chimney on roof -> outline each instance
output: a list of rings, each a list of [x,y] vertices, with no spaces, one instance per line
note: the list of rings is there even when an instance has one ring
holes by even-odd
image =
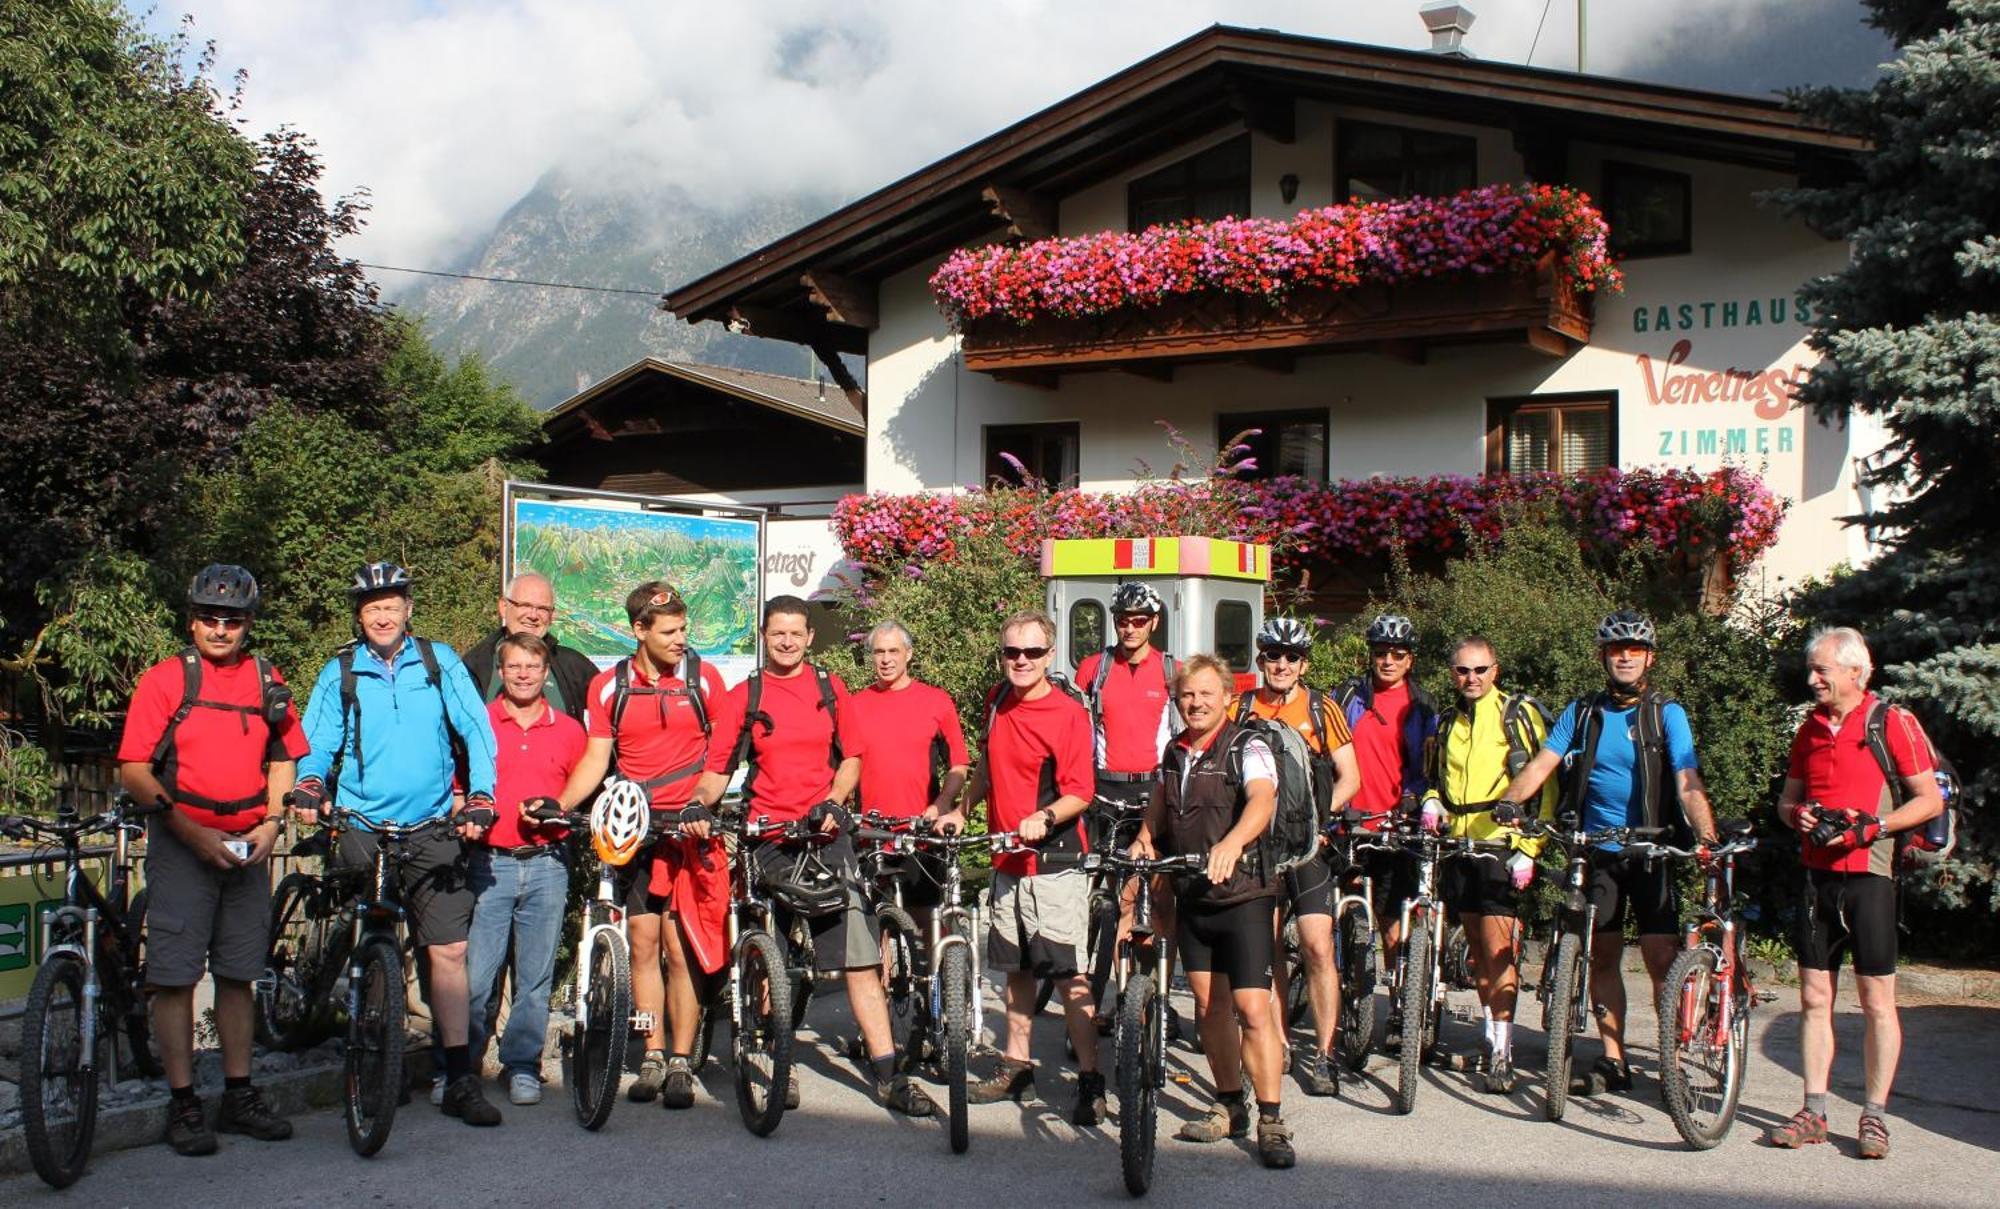
[[[1419,14],[1432,38],[1431,51],[1449,57],[1471,59],[1471,52],[1465,48],[1464,40],[1477,17],[1468,6],[1445,0],[1421,7]]]

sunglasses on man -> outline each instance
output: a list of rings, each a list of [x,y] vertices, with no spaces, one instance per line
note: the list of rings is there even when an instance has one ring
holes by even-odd
[[[1260,659],[1270,663],[1287,662],[1303,663],[1307,661],[1309,652],[1301,648],[1272,646],[1261,648],[1259,652]]]
[[[1048,655],[1051,648],[1044,646],[1025,647],[1015,646],[1004,646],[999,649],[1003,661],[1012,662],[1021,660],[1038,661]]]
[[[211,629],[224,630],[231,630],[243,627],[249,620],[245,615],[205,614],[194,614],[193,620]]]

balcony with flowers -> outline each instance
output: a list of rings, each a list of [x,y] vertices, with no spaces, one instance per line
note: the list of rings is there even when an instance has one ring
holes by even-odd
[[[968,369],[1027,379],[1091,368],[1160,372],[1189,361],[1243,359],[1281,365],[1302,354],[1369,349],[1417,360],[1434,344],[1517,341],[1548,355],[1565,355],[1590,340],[1593,295],[1622,283],[1606,249],[1607,225],[1584,193],[1563,186],[1498,184],[1443,197],[1419,197],[1307,209],[1290,220],[1233,219],[962,249],[949,256],[929,280],[932,293],[949,323],[959,332]]]

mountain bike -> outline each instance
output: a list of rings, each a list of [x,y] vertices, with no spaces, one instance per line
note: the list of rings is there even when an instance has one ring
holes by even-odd
[[[1565,901],[1557,916],[1536,993],[1542,1004],[1547,1056],[1544,1071],[1544,1110],[1547,1121],[1559,1122],[1567,1109],[1574,1039],[1582,1034],[1591,1014],[1589,978],[1596,909],[1590,898],[1591,864],[1604,844],[1644,843],[1665,834],[1664,829],[1622,828],[1588,833],[1549,826],[1529,817],[1520,827],[1524,835],[1545,835],[1566,853]]]
[[[1335,900],[1333,905],[1334,955],[1339,1001],[1334,1050],[1349,1069],[1357,1072],[1364,1069],[1373,1039],[1376,1017],[1375,992],[1379,972],[1371,879],[1364,875],[1353,879],[1344,873],[1334,875]],[[1295,917],[1287,915],[1282,934],[1288,972],[1286,1014],[1288,1026],[1308,1010],[1307,973],[1300,948]],[[1350,809],[1329,822],[1323,845],[1350,848],[1366,834],[1357,829],[1366,816]],[[1350,857],[1335,864],[1350,868],[1356,863]]]
[[[54,820],[0,816],[0,835],[60,847],[64,868],[64,896],[61,904],[41,918],[43,960],[35,975],[22,1013],[19,1088],[25,1139],[34,1170],[49,1185],[61,1189],[75,1182],[85,1170],[95,1132],[99,1078],[159,1075],[160,1067],[148,1027],[144,946],[145,891],[129,898],[132,868],[129,840],[143,829],[139,819],[163,808],[164,804],[141,808],[121,792],[111,809],[85,819],[65,805]],[[101,891],[84,870],[83,840],[106,832],[114,838],[106,889]]]
[[[1121,1165],[1125,1186],[1132,1196],[1144,1195],[1150,1187],[1156,1146],[1158,1098],[1166,1080],[1168,945],[1155,935],[1152,895],[1143,891],[1136,898],[1131,929],[1117,944],[1116,959],[1111,972],[1115,1023],[1113,1028]],[[1050,869],[1075,863],[1089,873],[1106,873],[1116,884],[1136,876],[1145,887],[1155,875],[1188,876],[1207,869],[1207,854],[1185,854],[1159,858],[1138,858],[1113,851],[1081,855],[1040,853],[1039,860]]]
[[[1769,998],[1756,991],[1742,957],[1733,882],[1737,857],[1757,847],[1749,820],[1729,820],[1720,825],[1720,843],[1705,850],[1650,846],[1650,851],[1662,856],[1699,861],[1705,879],[1698,915],[1685,934],[1685,946],[1664,977],[1659,1005],[1661,1040],[1661,1077],[1668,1111],[1678,1133],[1693,1150],[1707,1150],[1719,1144],[1733,1124],[1744,1082],[1752,1005]]]
[[[332,859],[340,829],[327,826],[298,841],[290,850],[293,858],[321,860],[318,874],[297,866],[280,879],[272,893],[270,938],[263,973],[253,984],[257,1040],[268,1049],[294,1051],[309,1048],[330,1036],[338,1025],[338,1009],[346,1001],[339,984],[346,971],[355,931],[342,912],[366,882],[366,869],[336,867]]]
[[[970,912],[963,902],[961,854],[972,847],[1005,847],[1016,838],[1013,832],[974,835],[934,832],[928,819],[905,820],[902,826],[884,827],[880,818],[868,815],[854,835],[858,841],[883,845],[864,856],[864,872],[873,856],[877,876],[868,879],[884,886],[889,900],[878,908],[885,962],[885,986],[899,1051],[915,1061],[933,1064],[947,1089],[949,1142],[953,1153],[963,1153],[969,1146],[967,1055],[981,1019],[984,993]],[[926,849],[943,857],[940,901],[932,914],[919,959],[916,926],[902,904],[903,880],[881,866],[881,857],[910,857]]]
[[[793,1034],[797,1024],[791,998],[798,973],[787,961],[785,947],[774,930],[774,908],[760,889],[761,875],[753,854],[758,842],[804,842],[816,833],[802,821],[783,823],[737,816],[724,819],[720,827],[735,837],[731,899],[728,916],[729,978],[705,1009],[702,1033],[712,1018],[726,1007],[732,1027],[731,1054],[739,1112],[746,1127],[757,1136],[769,1136],[783,1120],[792,1076]],[[808,985],[813,974],[809,963],[802,972]]]
[[[1101,1034],[1111,1012],[1104,993],[1114,961],[1125,878],[1091,877],[1087,910],[1088,926],[1085,949],[1088,956],[1088,977],[1091,1004],[1107,1013],[1099,1017]],[[1145,808],[1102,795],[1094,795],[1087,817],[1094,817],[1091,843],[1092,849],[1121,850],[1129,845],[1143,823]],[[1038,1016],[1051,1002],[1058,980],[1042,979],[1038,988],[1034,1011]]]
[[[1391,976],[1391,1009],[1401,1024],[1398,1087],[1393,1103],[1399,1114],[1413,1111],[1420,1082],[1421,1065],[1436,1047],[1443,1003],[1437,933],[1442,913],[1437,888],[1441,851],[1446,840],[1421,830],[1415,819],[1398,819],[1387,824],[1388,830],[1358,836],[1353,846],[1356,852],[1374,851],[1407,854],[1416,863],[1415,894],[1399,906],[1402,942]]]

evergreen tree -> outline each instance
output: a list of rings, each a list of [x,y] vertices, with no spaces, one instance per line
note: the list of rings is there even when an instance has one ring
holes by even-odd
[[[1878,665],[1877,684],[1911,705],[1969,782],[1960,858],[1929,879],[1930,902],[1940,907],[2000,901],[1993,892],[2000,847],[2000,741],[2000,514],[1991,485],[2000,444],[2000,65],[2000,0],[1868,0],[1871,22],[1895,38],[1901,51],[1869,91],[1816,90],[1794,98],[1810,116],[1870,141],[1850,180],[1782,194],[1785,207],[1852,249],[1848,267],[1807,287],[1816,320],[1810,343],[1823,356],[1800,395],[1823,419],[1867,414],[1880,420],[1888,446],[1863,477],[1879,502],[1858,522],[1879,530],[1887,549],[1874,563],[1806,595],[1801,610],[1822,624],[1856,624],[1868,632]]]

